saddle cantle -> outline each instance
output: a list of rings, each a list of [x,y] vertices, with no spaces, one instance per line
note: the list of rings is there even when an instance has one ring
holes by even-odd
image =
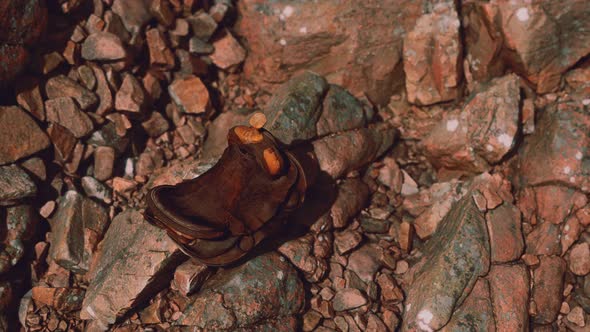
[[[309,156],[290,152],[283,148],[271,134],[262,128],[265,121],[263,114],[256,114],[250,119],[251,126],[236,126],[229,130],[228,137],[228,146],[217,163],[210,169],[199,177],[172,186],[168,185],[155,187],[147,194],[147,208],[144,214],[146,220],[158,227],[166,230],[168,235],[176,242],[184,253],[210,266],[220,266],[232,263],[243,257],[268,236],[275,233],[285,222],[289,214],[303,203],[305,193],[316,170],[316,166]]]

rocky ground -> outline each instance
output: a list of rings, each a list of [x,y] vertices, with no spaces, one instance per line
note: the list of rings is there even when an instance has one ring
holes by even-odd
[[[400,331],[587,331],[590,325],[590,201],[590,2],[582,0],[548,1],[328,1],[314,2],[231,0],[21,0],[0,2],[0,319],[0,330],[15,331]],[[284,143],[311,142],[323,173],[306,202],[290,221],[291,227],[267,242],[242,265],[212,269],[185,257],[166,234],[143,220],[144,196],[151,187],[196,177],[212,165],[223,150],[228,128],[246,121],[256,111],[263,111],[269,120],[265,127]]]

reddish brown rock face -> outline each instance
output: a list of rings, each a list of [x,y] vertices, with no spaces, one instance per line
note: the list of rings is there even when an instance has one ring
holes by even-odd
[[[355,95],[364,92],[373,100],[379,103],[385,103],[393,92],[400,89],[402,81],[402,42],[404,34],[411,29],[422,12],[422,2],[403,3],[393,0],[384,2],[326,1],[319,3],[296,3],[284,1],[275,2],[256,0],[251,0],[238,3],[239,10],[242,15],[236,31],[248,41],[249,48],[244,70],[249,76],[266,85],[284,82],[294,74],[306,69],[310,69],[326,76],[331,83],[339,84],[352,91]],[[390,21],[394,20],[399,24],[392,28]],[[391,27],[387,29],[380,29],[384,26]]]

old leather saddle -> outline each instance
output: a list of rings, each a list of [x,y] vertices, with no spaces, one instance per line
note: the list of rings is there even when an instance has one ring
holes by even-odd
[[[258,123],[253,126],[235,126],[228,132],[228,146],[217,163],[210,169],[199,177],[172,186],[166,185],[153,188],[147,195],[147,208],[144,215],[147,221],[167,231],[168,235],[176,242],[184,253],[210,266],[222,266],[235,262],[247,254],[264,239],[284,226],[288,215],[302,204],[307,190],[314,178],[317,171],[317,163],[312,155],[295,151],[290,152],[279,144],[275,138]]]

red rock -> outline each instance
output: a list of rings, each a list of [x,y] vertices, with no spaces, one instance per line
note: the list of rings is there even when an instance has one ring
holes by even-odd
[[[81,273],[88,271],[91,259],[97,243],[108,223],[108,216],[105,208],[91,200],[74,191],[70,190],[65,195],[60,198],[57,211],[50,220],[52,232],[50,238],[51,245],[49,255],[51,259],[64,268],[74,272]],[[88,237],[88,230],[92,231],[97,234],[97,238]]]
[[[585,313],[581,306],[575,306],[567,315],[567,320],[571,322],[580,327],[585,327],[586,323],[585,322]]]
[[[316,282],[322,279],[325,275],[327,268],[327,264],[313,255],[312,250],[313,235],[309,234],[308,235],[286,242],[279,247],[278,251],[282,254],[296,267],[301,270],[307,279],[313,282]]]
[[[335,233],[335,240],[334,242],[337,252],[341,255],[345,254],[358,246],[362,240],[362,236],[359,232],[348,229],[344,231]]]
[[[381,183],[389,187],[395,193],[400,193],[402,188],[403,180],[403,176],[401,171],[398,165],[394,159],[389,157],[385,157],[383,161],[384,161],[384,166],[379,169],[379,176],[378,178]]]
[[[457,202],[441,222],[441,226],[423,249],[419,261],[413,266],[411,275],[408,279],[405,290],[406,298],[404,309],[403,330],[411,329],[434,330],[440,329],[450,320],[455,308],[463,303],[479,278],[487,274],[490,266],[489,241],[483,213],[477,208],[471,195],[466,195]]]
[[[67,43],[62,54],[64,59],[65,59],[68,64],[73,65],[77,64],[79,60],[80,46],[80,45],[70,40]]]
[[[127,196],[129,196],[130,192],[136,188],[137,187],[137,183],[135,181],[117,176],[113,178],[112,186],[114,191],[120,195]]]
[[[136,210],[128,209],[114,218],[106,233],[96,259],[87,275],[90,281],[80,314],[81,319],[92,319],[100,321],[106,324],[112,324],[118,316],[126,313],[129,309],[157,292],[159,283],[167,278],[160,271],[169,271],[179,263],[177,246],[169,239],[165,232],[145,222],[142,215]]]
[[[356,216],[366,204],[369,197],[369,188],[359,178],[354,178],[350,179],[346,179],[339,184],[337,197],[331,208],[330,214],[331,214],[333,221],[334,228],[342,228],[346,226],[352,218]]]
[[[97,32],[102,32],[105,26],[105,24],[104,20],[100,17],[94,14],[90,14],[86,22],[85,27],[89,34],[93,34]]]
[[[570,216],[566,221],[563,227],[561,237],[561,247],[562,251],[561,255],[563,256],[575,242],[579,239],[580,235],[583,231],[583,229],[577,217],[575,216]]]
[[[32,175],[37,178],[43,181],[47,180],[47,170],[44,162],[42,158],[36,157],[32,157],[27,159],[20,163],[20,166],[26,170]]]
[[[505,50],[510,50],[506,64],[535,84],[538,93],[550,92],[559,85],[562,74],[590,51],[587,36],[580,36],[575,32],[586,27],[584,16],[590,9],[585,2],[569,1],[557,5],[543,6],[539,4],[531,4],[511,3],[507,5],[498,3],[488,4],[477,4],[481,9],[482,19],[491,29],[488,35],[479,38],[492,38],[503,44]],[[480,59],[474,56],[471,60],[475,67]],[[498,57],[505,52],[490,52]],[[566,54],[561,51],[565,48],[572,50]],[[543,40],[543,43],[535,43],[534,40]]]
[[[435,183],[430,188],[422,190],[418,195],[410,196],[404,199],[403,206],[405,210],[416,217],[413,224],[416,234],[422,239],[427,239],[435,232],[440,222],[446,214],[450,211],[452,204],[460,198],[455,191],[457,185],[456,181],[442,183]],[[404,236],[404,240],[410,240],[407,244],[411,244],[411,238]]]
[[[487,279],[479,279],[461,306],[456,309],[450,320],[440,331],[445,332],[467,330],[495,331],[497,330],[493,315],[494,314],[490,297],[490,287]]]
[[[388,330],[388,329],[384,323],[377,315],[370,313],[369,314],[367,320],[366,331],[385,332],[389,331]]]
[[[142,122],[142,126],[150,137],[158,137],[169,129],[169,124],[167,120],[163,117],[161,113],[154,111],[146,121]]]
[[[537,255],[529,254],[525,254],[521,257],[523,261],[527,266],[533,267],[538,265],[540,261]]]
[[[364,305],[368,302],[366,298],[359,290],[352,288],[345,288],[337,292],[333,300],[334,308],[335,311],[345,311],[350,310]]]
[[[561,253],[559,227],[549,222],[544,222],[535,226],[532,232],[527,235],[525,240],[526,244],[526,252],[530,254],[541,255],[560,255]]]
[[[566,98],[559,99],[556,104],[549,105],[538,119],[536,132],[527,137],[519,157],[518,170],[522,185],[539,185],[548,183],[559,184],[572,188],[577,188],[588,194],[590,190],[590,177],[586,176],[590,173],[589,165],[584,162],[590,141],[590,115],[580,102],[581,96],[570,95]],[[572,128],[576,128],[575,132]]]
[[[516,260],[520,258],[524,250],[524,242],[521,227],[520,211],[512,204],[506,202],[495,209],[488,212],[486,216],[491,246],[491,254],[492,262],[497,263],[504,263]]]
[[[574,245],[571,249],[568,258],[568,266],[570,270],[576,275],[580,276],[584,276],[590,272],[590,247],[587,242],[582,242],[584,243]]]
[[[45,121],[45,113],[44,104],[40,92],[40,90],[37,79],[24,79],[16,86],[17,94],[16,98],[19,105],[30,113],[36,118],[41,121]]]
[[[0,107],[0,142],[5,142],[5,144],[0,144],[0,165],[14,162],[22,158],[29,156],[42,150],[49,146],[49,139],[46,134],[42,131],[32,118],[19,108],[14,106],[12,107]]]
[[[377,245],[373,244],[366,244],[351,253],[349,257],[347,269],[354,272],[361,280],[367,283],[372,281],[377,271],[381,268],[380,259],[383,254],[383,249]]]
[[[32,288],[32,299],[42,305],[47,305],[52,307],[59,312],[69,312],[79,310],[85,293],[84,289],[72,288],[52,288],[40,286]]]
[[[453,170],[461,170],[470,172],[482,171],[488,169],[490,164],[494,164],[500,161],[513,147],[519,124],[520,108],[519,110],[520,97],[519,78],[515,75],[508,75],[494,80],[491,84],[474,92],[468,102],[460,113],[452,112],[446,114],[423,141],[428,157],[435,166]]]
[[[96,114],[102,115],[107,113],[111,111],[113,107],[113,97],[110,88],[103,71],[100,67],[90,64],[96,80],[96,92],[99,98],[99,104],[96,110]]]
[[[405,31],[412,29],[416,20],[422,13],[423,5],[421,1],[409,3],[396,0],[389,0],[368,6],[363,2],[350,1],[346,2],[298,3],[265,3],[265,10],[261,11],[259,0],[249,0],[236,4],[241,17],[237,24],[237,33],[246,39],[249,55],[244,66],[245,75],[250,77],[258,83],[268,85],[287,81],[290,77],[303,71],[311,69],[329,78],[330,83],[338,84],[351,91],[352,95],[359,95],[365,92],[371,100],[384,105],[393,92],[402,88],[403,77],[401,55],[402,41]],[[392,30],[390,24],[392,16],[397,18],[396,28]]]
[[[150,61],[150,65],[158,68],[164,70],[169,70],[173,68],[175,64],[175,59],[173,54],[168,47],[164,36],[158,29],[154,28],[146,31],[146,37],[149,51]]]
[[[186,19],[190,25],[194,36],[204,41],[208,41],[213,34],[217,28],[217,22],[208,14],[204,12],[199,12],[191,16]]]
[[[43,218],[49,218],[54,211],[56,206],[56,205],[55,201],[48,201],[40,208],[39,213]]]
[[[392,304],[400,303],[404,298],[403,292],[395,280],[391,275],[387,274],[380,274],[376,280],[380,288],[382,301],[383,301],[384,305],[389,307]]]
[[[111,8],[113,12],[120,16],[123,23],[126,29],[133,34],[137,34],[140,30],[152,17],[151,13],[150,13],[148,4],[142,0],[113,0]]]
[[[395,130],[387,126],[378,126],[362,129],[347,131],[343,133],[322,138],[313,142],[314,150],[320,165],[320,169],[328,174],[333,178],[339,178],[351,171],[356,169],[379,156],[389,148],[394,142],[397,135]]]
[[[207,281],[200,292],[191,297],[192,302],[184,311],[182,317],[178,320],[179,325],[185,325],[208,330],[224,329],[229,330],[235,330],[238,326],[256,331],[266,330],[273,331],[292,331],[297,330],[296,320],[288,318],[297,315],[302,314],[305,302],[303,286],[292,266],[278,254],[270,252],[253,258],[243,264],[216,274]],[[269,321],[277,321],[276,325],[268,326]]]
[[[131,74],[127,73],[124,75],[123,82],[119,90],[116,94],[115,101],[115,108],[119,111],[123,111],[135,113],[140,113],[146,105],[146,97],[142,86],[136,78]]]
[[[490,283],[491,300],[494,308],[494,314],[497,331],[524,331],[528,330],[529,318],[527,309],[529,296],[529,272],[523,265],[492,265],[489,275],[487,277]]]
[[[97,146],[94,152],[94,177],[100,181],[104,181],[112,177],[115,157],[115,151],[112,147],[104,146]]]
[[[186,76],[188,77],[175,79],[168,89],[171,97],[184,113],[198,114],[205,112],[210,107],[209,93],[206,87],[198,77],[192,76]]]
[[[562,301],[562,293],[564,277],[566,266],[565,262],[560,257],[550,256],[540,256],[540,264],[538,268],[534,270],[533,279],[532,299],[536,304],[537,313],[533,317],[535,323],[546,324],[553,322],[557,317]]]
[[[189,260],[177,267],[174,273],[174,278],[171,284],[171,288],[179,291],[186,296],[193,292],[198,291],[203,284],[212,273],[213,271],[205,265],[192,260]]]
[[[85,60],[96,61],[111,61],[124,59],[127,55],[126,49],[118,36],[109,32],[97,32],[88,36],[83,43],[81,49],[81,55]]]
[[[77,142],[76,138],[69,130],[62,126],[58,124],[51,124],[48,128],[48,133],[55,150],[56,154],[55,159],[63,163],[70,160],[73,151]]]
[[[322,318],[321,314],[314,310],[308,310],[303,316],[303,331],[314,331],[315,327],[321,322]]]
[[[404,69],[406,76],[406,87],[409,102],[422,105],[428,105],[443,101],[455,99],[458,95],[461,78],[461,45],[459,31],[460,24],[454,2],[446,2],[435,5],[432,12],[421,16],[414,27],[405,37],[403,54],[404,60]]]
[[[239,43],[233,36],[230,32],[226,30],[224,35],[222,38],[218,39],[213,42],[214,52],[210,56],[211,59],[216,66],[222,69],[226,70],[230,68],[238,65],[242,63],[246,56],[246,52]]]
[[[0,5],[0,30],[3,31],[0,46],[0,82],[8,82],[14,78],[27,63],[28,53],[23,46],[35,44],[35,42],[45,29],[47,22],[47,8],[44,2],[36,0],[21,0],[17,1],[9,1]]]
[[[414,232],[414,227],[409,223],[405,221],[400,224],[399,231],[399,239],[398,237],[399,244],[401,249],[407,252],[410,252],[412,248]]]
[[[547,221],[555,224],[559,224],[565,221],[566,217],[572,212],[574,198],[576,195],[576,191],[570,188],[559,186],[547,185],[549,186],[544,186],[534,187],[537,207],[537,217],[541,220]]]
[[[59,97],[61,98],[50,99],[45,102],[45,107],[47,111],[47,120],[52,123],[56,123],[66,128],[77,138],[81,138],[89,134],[93,129],[93,124],[89,116],[80,110],[72,98],[66,97]]]
[[[150,13],[162,24],[167,27],[173,26],[175,18],[174,15],[170,7],[170,4],[168,0],[155,0],[151,2],[150,9]]]
[[[46,83],[45,88],[46,95],[49,99],[53,99],[63,97],[70,97],[76,100],[76,101],[82,110],[86,110],[97,103],[98,100],[95,94],[83,87],[73,80],[63,75],[50,78]]]

